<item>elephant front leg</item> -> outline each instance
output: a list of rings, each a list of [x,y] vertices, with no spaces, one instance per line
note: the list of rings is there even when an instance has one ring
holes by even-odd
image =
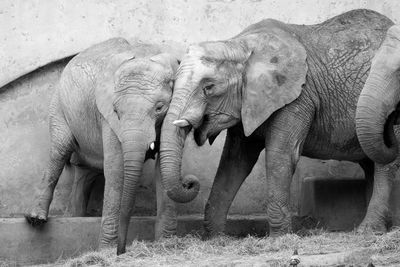
[[[290,184],[298,161],[302,152],[302,148],[310,127],[313,112],[311,110],[307,113],[301,112],[295,108],[288,106],[287,108],[274,115],[266,129],[266,136],[265,145],[266,153],[265,157],[266,163],[267,195],[267,212],[270,236],[275,237],[287,233],[291,231],[291,214],[289,209],[290,191]]]
[[[266,151],[266,167],[267,189],[267,214],[269,225],[269,235],[272,237],[279,236],[292,231],[291,224],[291,214],[289,208],[289,199],[291,178],[295,170],[296,163],[293,162],[293,157],[290,153],[286,153],[277,151]]]
[[[155,175],[156,187],[157,209],[157,218],[155,228],[155,239],[157,240],[163,237],[167,237],[176,234],[177,226],[177,210],[176,203],[168,197],[166,192],[163,189],[161,183],[159,158],[158,156],[155,165]]]
[[[227,135],[223,151],[215,179],[205,209],[204,229],[206,238],[211,237],[223,232],[225,228],[227,218],[227,214],[234,198],[241,185],[251,171],[256,162],[263,147],[263,140],[257,140],[250,138],[246,138],[243,133],[241,125],[228,129]]]
[[[103,210],[101,222],[100,237],[99,247],[103,248],[116,245],[118,232],[119,220],[120,204],[123,186],[123,159],[121,146],[117,137],[108,126],[103,126],[103,140],[104,162],[104,170],[105,184],[104,195]]]

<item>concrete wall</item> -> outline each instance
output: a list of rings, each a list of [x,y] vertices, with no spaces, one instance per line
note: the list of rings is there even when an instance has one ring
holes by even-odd
[[[400,2],[396,0],[337,0],[333,1],[319,0],[306,0],[302,1],[282,0],[277,1],[269,0],[148,0],[109,0],[105,1],[91,0],[82,1],[78,0],[65,1],[61,0],[1,0],[0,5],[0,28],[1,32],[0,49],[0,86],[15,79],[21,75],[49,62],[78,52],[90,45],[114,36],[121,36],[129,38],[138,38],[145,41],[160,42],[167,40],[172,40],[185,44],[200,41],[222,39],[228,38],[240,32],[243,28],[264,18],[273,18],[292,23],[305,24],[317,23],[349,10],[357,8],[368,8],[378,11],[397,22],[400,17]]]
[[[32,200],[35,185],[40,181],[48,153],[47,109],[50,98],[65,62],[48,63],[76,53],[93,44],[114,36],[122,36],[133,42],[163,43],[175,51],[180,51],[189,43],[208,40],[225,39],[237,34],[245,27],[264,18],[275,18],[285,22],[314,24],[353,8],[369,8],[385,14],[396,22],[400,15],[400,4],[397,0],[375,1],[371,0],[335,1],[314,0],[308,1],[217,0],[201,1],[192,0],[180,1],[173,0],[139,1],[122,0],[118,1],[73,1],[5,0],[0,2],[0,87],[0,174],[0,216],[17,216],[23,212]],[[188,140],[184,156],[183,173],[193,173],[201,179],[202,188],[199,197],[190,204],[180,206],[180,213],[202,213],[216,169],[224,140],[223,132],[212,146],[196,147],[192,140]],[[298,210],[302,177],[363,177],[360,168],[352,163],[331,161],[321,161],[302,158],[292,184],[293,193],[292,204],[293,210]],[[264,154],[262,153],[255,168],[240,190],[231,209],[231,213],[262,213],[265,209],[265,201]],[[155,205],[152,177],[152,162],[148,162],[142,184],[137,208],[143,212],[153,213]],[[65,175],[60,180],[51,209],[53,214],[62,214],[65,209],[72,181]],[[18,79],[22,75],[44,65],[45,67]]]

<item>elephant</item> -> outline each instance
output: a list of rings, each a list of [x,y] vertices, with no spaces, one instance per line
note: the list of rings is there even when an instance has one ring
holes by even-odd
[[[63,71],[49,108],[50,148],[50,157],[32,207],[26,215],[27,222],[35,226],[47,222],[49,208],[60,173],[73,155],[72,161],[79,166],[85,166],[104,173],[105,181],[103,213],[101,221],[100,248],[118,243],[117,254],[124,253],[129,222],[135,199],[135,193],[144,162],[150,158],[154,158],[159,148],[160,129],[171,99],[174,76],[179,63],[177,57],[167,53],[154,53],[145,47],[133,47],[124,38],[114,38],[93,46],[80,53],[69,62]],[[176,204],[161,191],[161,186],[157,186],[158,217],[159,221],[156,236],[176,232]]]
[[[355,116],[358,98],[368,75],[372,59],[393,22],[386,17],[371,10],[360,9],[347,12],[316,25],[302,25],[288,24],[272,19],[263,20],[246,28],[239,34],[228,40],[203,42],[189,46],[177,71],[171,104],[163,123],[160,142],[160,163],[162,182],[169,197],[178,202],[188,202],[196,197],[199,180],[195,177],[181,177],[182,151],[187,135],[193,132],[195,142],[200,146],[208,140],[211,145],[219,133],[227,128],[225,143],[215,178],[205,207],[204,224],[204,237],[211,237],[224,231],[228,211],[237,192],[255,164],[261,151],[265,148],[266,186],[266,210],[270,236],[274,237],[292,231],[289,203],[291,180],[300,156],[326,160],[330,159],[351,161],[359,164],[363,169],[371,196],[365,216],[358,229],[377,232],[386,231],[385,221],[388,213],[388,198],[397,167],[397,161],[386,165],[376,163],[367,156],[359,144],[356,133]]]
[[[387,164],[394,161],[397,157],[398,153],[398,144],[393,125],[398,124],[400,108],[399,104],[400,100],[400,83],[399,79],[400,59],[400,25],[394,25],[387,31],[387,35],[378,51],[372,61],[370,73],[361,92],[357,105],[356,116],[356,129],[358,138],[361,146],[370,159],[381,164]]]
[[[102,210],[104,190],[105,181],[103,172],[81,164],[75,155],[76,154],[72,154],[71,158],[68,163],[70,163],[63,169],[73,178],[72,189],[71,187],[69,202],[64,213],[65,216],[72,217],[101,216],[102,214]]]

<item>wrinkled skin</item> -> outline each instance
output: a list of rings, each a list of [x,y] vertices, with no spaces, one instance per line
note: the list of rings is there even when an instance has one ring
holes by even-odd
[[[176,190],[168,190],[168,183],[178,184],[183,180],[180,176],[181,156],[185,138],[192,128],[197,145],[203,145],[208,138],[211,144],[221,130],[228,129],[224,148],[218,169],[205,210],[205,230],[207,235],[211,236],[224,231],[228,210],[239,188],[254,166],[262,149],[266,150],[267,212],[271,237],[291,231],[291,219],[289,208],[290,183],[300,155],[321,159],[349,160],[358,163],[364,169],[371,196],[367,213],[358,229],[363,230],[385,231],[385,220],[388,210],[388,200],[390,189],[397,167],[396,163],[384,165],[371,161],[362,150],[357,139],[355,124],[355,113],[358,98],[368,74],[371,61],[392,22],[384,16],[370,10],[355,10],[343,14],[317,25],[292,25],[273,20],[265,20],[250,26],[234,38],[225,41],[205,42],[190,46],[180,65],[175,82],[173,97],[161,131],[160,163],[162,178],[169,197],[178,202],[187,199]]]
[[[168,54],[154,54],[143,48],[132,48],[125,39],[115,38],[91,47],[72,59],[64,69],[50,106],[50,134],[51,138],[50,159],[42,180],[39,193],[30,211],[26,216],[29,223],[36,225],[46,222],[53,193],[63,167],[74,152],[73,164],[104,172],[105,182],[103,213],[101,224],[100,247],[111,245],[118,241],[118,254],[125,252],[126,238],[131,212],[134,206],[136,186],[141,175],[144,161],[149,158],[153,158],[158,149],[161,124],[171,100],[173,79],[178,63],[177,59]],[[173,233],[176,228],[176,216],[175,205],[160,189],[157,184],[158,216],[157,236]]]
[[[357,134],[361,145],[366,154],[377,163],[384,164],[389,163],[396,159],[398,152],[398,143],[393,130],[393,125],[397,123],[399,113],[400,91],[400,26],[394,25],[388,31],[385,39],[372,61],[371,70],[360,96],[357,106],[356,119]]]

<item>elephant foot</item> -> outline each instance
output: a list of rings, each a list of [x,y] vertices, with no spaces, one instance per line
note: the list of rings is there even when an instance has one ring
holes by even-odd
[[[117,240],[115,239],[111,241],[109,241],[101,240],[99,244],[98,250],[111,249],[113,249],[117,247]]]
[[[157,218],[155,226],[155,239],[158,240],[165,237],[170,237],[176,235],[177,231],[177,219],[176,215],[172,216],[161,216]]]
[[[381,235],[386,233],[387,231],[386,226],[384,222],[376,223],[372,223],[362,222],[358,227],[356,231],[357,233],[361,234],[372,233],[376,235]]]
[[[289,229],[284,229],[284,230],[279,228],[279,229],[270,228],[269,233],[269,235],[268,236],[272,238],[280,237],[280,236],[290,233],[291,233],[293,232]]]
[[[47,210],[40,208],[33,208],[31,212],[27,214],[24,215],[25,218],[29,224],[35,227],[38,226],[42,225],[46,223],[48,218],[47,217],[48,213]]]
[[[226,234],[222,231],[216,231],[212,232],[206,231],[204,230],[201,235],[201,240],[204,241],[210,240],[221,236],[225,236]]]
[[[271,200],[267,207],[268,228],[269,230],[269,237],[277,237],[281,236],[285,234],[292,233],[292,217],[290,211],[286,205],[282,205],[277,201],[273,201]]]
[[[112,248],[113,249],[117,247],[117,237],[116,233],[109,234],[105,233],[101,233],[100,236],[99,240],[99,244],[98,248],[99,250],[108,249]]]
[[[214,233],[204,230],[203,230],[201,234],[201,240],[205,241],[209,240],[218,235],[219,234]]]
[[[366,215],[364,219],[358,227],[357,229],[357,233],[366,233],[383,234],[387,232],[387,224],[388,212],[383,212],[377,208],[369,207],[369,208]]]
[[[155,240],[158,240],[162,238],[166,238],[176,235],[176,228],[174,229],[157,229],[155,233]]]
[[[269,223],[269,234],[268,236],[273,238],[277,237],[290,233],[292,233],[292,227],[291,220],[285,220],[283,223],[279,224],[279,227],[276,223],[274,226],[273,224]]]
[[[208,240],[221,235],[224,235],[225,227],[225,220],[223,223],[219,223],[219,224],[207,222],[207,219],[203,224],[203,231],[201,236],[202,238],[202,240]]]

